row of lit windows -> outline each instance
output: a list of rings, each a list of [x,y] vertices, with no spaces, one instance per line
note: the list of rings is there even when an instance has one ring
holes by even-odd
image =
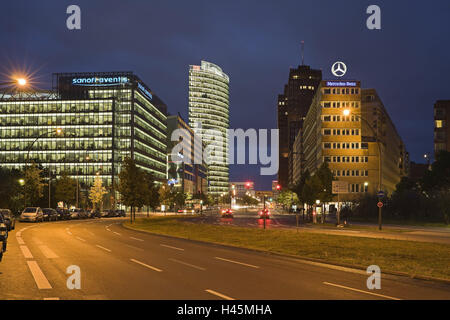
[[[354,136],[358,136],[360,132],[359,129],[323,129],[323,135],[340,135],[347,136],[351,135]]]
[[[79,101],[55,101],[17,102],[0,102],[0,114],[23,114],[38,113],[61,112],[103,112],[112,110],[112,101],[96,101],[83,100]]]
[[[354,193],[367,193],[368,191],[368,184],[349,184],[349,192]]]
[[[314,86],[311,86],[301,85],[299,88],[302,90],[308,89],[309,90],[314,90]]]
[[[87,114],[77,113],[79,114],[38,115],[21,115],[20,117],[16,116],[0,117],[0,126],[35,125],[103,125],[112,125],[113,119],[112,113],[102,113],[104,114],[94,113]]]
[[[355,108],[359,108],[360,104],[360,102],[358,101],[322,101],[321,104],[323,108],[351,108],[349,107]]]
[[[87,150],[110,149],[112,148],[112,138],[107,139],[103,138],[97,139],[91,139],[53,139],[39,140],[34,143],[32,150]],[[32,142],[33,141],[16,140],[10,141],[6,140],[2,140],[0,143],[0,151],[11,151],[28,150]]]
[[[343,176],[343,177],[347,176],[360,177],[366,177],[369,175],[369,171],[367,170],[332,170],[334,176],[338,177]]]
[[[55,129],[44,127],[39,128],[33,127],[13,127],[0,127],[0,138],[35,138],[39,136],[48,131],[48,136],[53,136],[57,139],[61,139],[56,137]],[[112,135],[112,127],[104,126],[99,128],[98,126],[85,126],[87,127],[69,128],[62,127],[65,137],[68,137],[76,135],[78,137],[108,137]]]
[[[324,162],[339,163],[366,163],[369,161],[369,157],[367,156],[325,156],[324,158]]]
[[[27,152],[0,152],[0,163],[25,163],[28,161],[34,161],[39,163],[46,162],[70,162],[75,163],[108,162],[112,162],[112,153],[107,151],[102,153],[99,151],[95,151],[95,155],[94,153],[89,154],[84,150],[74,152],[60,152],[62,151],[54,152],[39,151],[37,152],[31,151],[29,156]]]
[[[360,120],[360,118],[356,116],[352,115],[353,116],[349,116],[331,115],[325,115],[321,117],[324,122],[332,122],[330,121],[336,122],[341,122],[339,121],[347,122],[351,122],[349,121],[355,122],[359,122]]]
[[[326,149],[368,149],[368,143],[348,142],[343,143],[335,142],[333,143],[329,142],[325,142],[327,143],[323,143],[323,148]]]
[[[359,94],[359,88],[324,88],[323,90],[323,94],[346,94],[344,95],[353,94]]]

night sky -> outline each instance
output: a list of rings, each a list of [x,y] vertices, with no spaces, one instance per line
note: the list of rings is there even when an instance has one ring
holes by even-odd
[[[301,63],[300,42],[305,40],[305,64],[322,70],[324,79],[334,79],[330,71],[331,64],[338,60],[347,63],[348,71],[344,79],[360,79],[364,88],[372,87],[377,90],[407,147],[413,161],[423,162],[423,153],[433,153],[433,105],[436,99],[450,99],[450,1],[334,1],[264,1],[260,0],[158,1],[117,1],[107,0],[71,1],[2,1],[0,12],[0,70],[3,78],[14,70],[27,70],[34,73],[35,85],[43,89],[51,88],[51,72],[115,71],[133,71],[166,103],[171,114],[179,113],[188,120],[188,65],[199,64],[202,59],[218,64],[230,77],[230,106],[231,128],[276,128],[276,112],[277,98],[287,80],[290,67],[296,67]],[[256,189],[269,189],[271,181],[275,176],[259,176],[259,166],[233,165],[231,169],[230,181],[254,180]],[[66,7],[74,3],[81,7],[81,30],[71,31],[66,28]],[[373,3],[381,7],[381,30],[367,30],[365,9]]]

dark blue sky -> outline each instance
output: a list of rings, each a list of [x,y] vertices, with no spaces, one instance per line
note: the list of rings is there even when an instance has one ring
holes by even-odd
[[[15,0],[2,3],[0,14],[0,70],[5,75],[18,66],[38,73],[41,88],[50,88],[51,72],[112,71],[131,70],[138,74],[150,88],[166,102],[171,113],[179,112],[187,119],[188,64],[197,64],[203,59],[216,63],[230,76],[230,100],[231,126],[237,128],[276,128],[276,100],[287,80],[289,68],[300,64],[300,41],[305,40],[305,64],[322,69],[324,78],[333,78],[329,68],[334,61],[341,60],[347,64],[348,72],[345,78],[361,80],[363,87],[373,87],[378,91],[410,153],[412,160],[421,161],[424,153],[433,151],[433,105],[436,99],[450,99],[450,1],[360,1],[341,1],[329,0],[313,1],[213,0],[203,1],[145,0],[33,1]],[[268,189],[273,177],[259,177],[259,166],[231,166],[231,180],[253,179],[257,189]],[[80,5],[82,12],[82,30],[70,32],[66,27],[66,7],[71,4]],[[381,7],[382,29],[373,31],[366,29],[366,7],[374,3]]]

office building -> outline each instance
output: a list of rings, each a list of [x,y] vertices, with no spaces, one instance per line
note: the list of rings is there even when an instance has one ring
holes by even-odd
[[[193,195],[198,194],[207,194],[207,174],[206,165],[203,160],[202,156],[203,152],[203,147],[201,139],[195,137],[194,132],[182,118],[180,115],[172,115],[167,117],[167,133],[168,159],[168,183],[180,188],[185,193],[189,193]],[[172,133],[178,129],[184,129],[179,131],[182,134],[181,141],[171,141]],[[176,152],[174,148],[179,143],[182,150]]]
[[[408,156],[404,145],[381,100],[374,89],[361,89],[359,81],[322,81],[322,82],[304,122],[303,151],[303,159],[296,161],[295,165],[303,171],[307,170],[313,175],[323,162],[328,162],[329,167],[336,179],[348,182],[348,193],[342,196],[341,200],[352,200],[359,197],[364,193],[374,193],[378,192],[379,172],[379,145],[381,149],[382,188],[387,194],[391,194],[402,177],[407,175],[407,163]]]
[[[244,195],[255,196],[254,183],[250,181],[245,181],[243,182],[230,182],[229,185],[229,190],[232,190],[233,185],[236,192],[236,197],[243,197]]]
[[[209,156],[210,160],[206,159],[208,167],[208,193],[214,196],[219,196],[223,193],[228,192],[229,175],[228,156],[229,103],[229,78],[222,70],[219,66],[209,62],[201,61],[201,65],[191,65],[189,71],[189,125],[207,146],[214,146],[214,151]]]
[[[294,158],[300,155],[292,152],[295,139],[299,132],[303,127],[303,122],[322,78],[322,74],[321,70],[312,69],[308,66],[300,64],[299,68],[290,68],[288,83],[285,85],[283,94],[278,95],[278,118],[279,140],[279,160],[278,183],[285,189],[294,182],[288,177],[292,177],[293,164]],[[301,153],[301,150],[296,151]]]
[[[133,72],[108,72],[106,73],[59,73],[53,75],[53,90],[49,92],[3,94],[0,100],[0,165],[9,168],[20,168],[32,161],[41,164],[57,176],[64,172],[80,181],[84,187],[90,186],[96,176],[103,177],[104,185],[114,187],[121,164],[125,157],[132,157],[138,166],[153,175],[156,180],[162,181],[166,179],[166,106]]]
[[[434,145],[435,159],[436,155],[439,151],[450,151],[450,100],[438,100],[434,105]]]

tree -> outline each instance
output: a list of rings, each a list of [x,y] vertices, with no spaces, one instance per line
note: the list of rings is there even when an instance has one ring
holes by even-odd
[[[291,208],[293,204],[295,204],[299,202],[297,194],[289,190],[285,190],[281,192],[277,199],[277,202],[285,207]]]
[[[172,188],[167,185],[163,184],[164,185],[161,185],[158,191],[159,195],[160,202],[167,207],[170,207],[173,202],[171,189]]]
[[[25,200],[26,203],[31,203],[31,206],[40,200],[43,196],[43,192],[44,184],[41,175],[42,170],[38,168],[38,166],[34,163],[30,166],[25,168],[24,173],[24,184],[23,188],[24,192]]]
[[[74,179],[69,177],[67,173],[63,172],[60,177],[60,178],[56,180],[55,185],[55,192],[54,197],[57,202],[62,201],[68,205],[73,204],[76,198],[77,185],[77,181]]]
[[[159,206],[159,196],[158,187],[156,186],[154,178],[152,174],[148,172],[147,171],[144,175],[144,184],[145,188],[144,193],[144,203],[147,207],[147,217],[149,214],[149,210],[151,207],[154,211],[157,206]]]
[[[131,209],[131,221],[133,221],[133,216],[135,220],[135,208],[140,208],[144,205],[145,201],[145,192],[149,189],[145,187],[145,180],[143,171],[137,167],[133,159],[128,157],[124,159],[121,170],[119,174],[119,186],[118,190],[121,195],[122,201],[125,206],[129,206]]]
[[[103,195],[107,193],[106,188],[102,186],[102,180],[99,176],[95,176],[94,183],[90,190],[89,197],[93,205],[95,211],[96,208],[98,204],[99,210],[102,210],[103,200]]]
[[[241,199],[241,201],[240,202],[245,205],[258,205],[258,200],[248,195],[244,195]]]
[[[301,175],[300,179],[297,184],[293,187],[292,191],[296,193],[300,203],[304,204],[305,203],[306,203],[305,199],[303,197],[303,189],[306,184],[306,182],[310,177],[309,171],[308,170],[304,170],[306,171]]]
[[[23,198],[22,189],[19,182],[22,177],[22,175],[20,171],[16,169],[8,169],[0,167],[0,208],[8,208],[15,213],[19,211],[23,206]]]

